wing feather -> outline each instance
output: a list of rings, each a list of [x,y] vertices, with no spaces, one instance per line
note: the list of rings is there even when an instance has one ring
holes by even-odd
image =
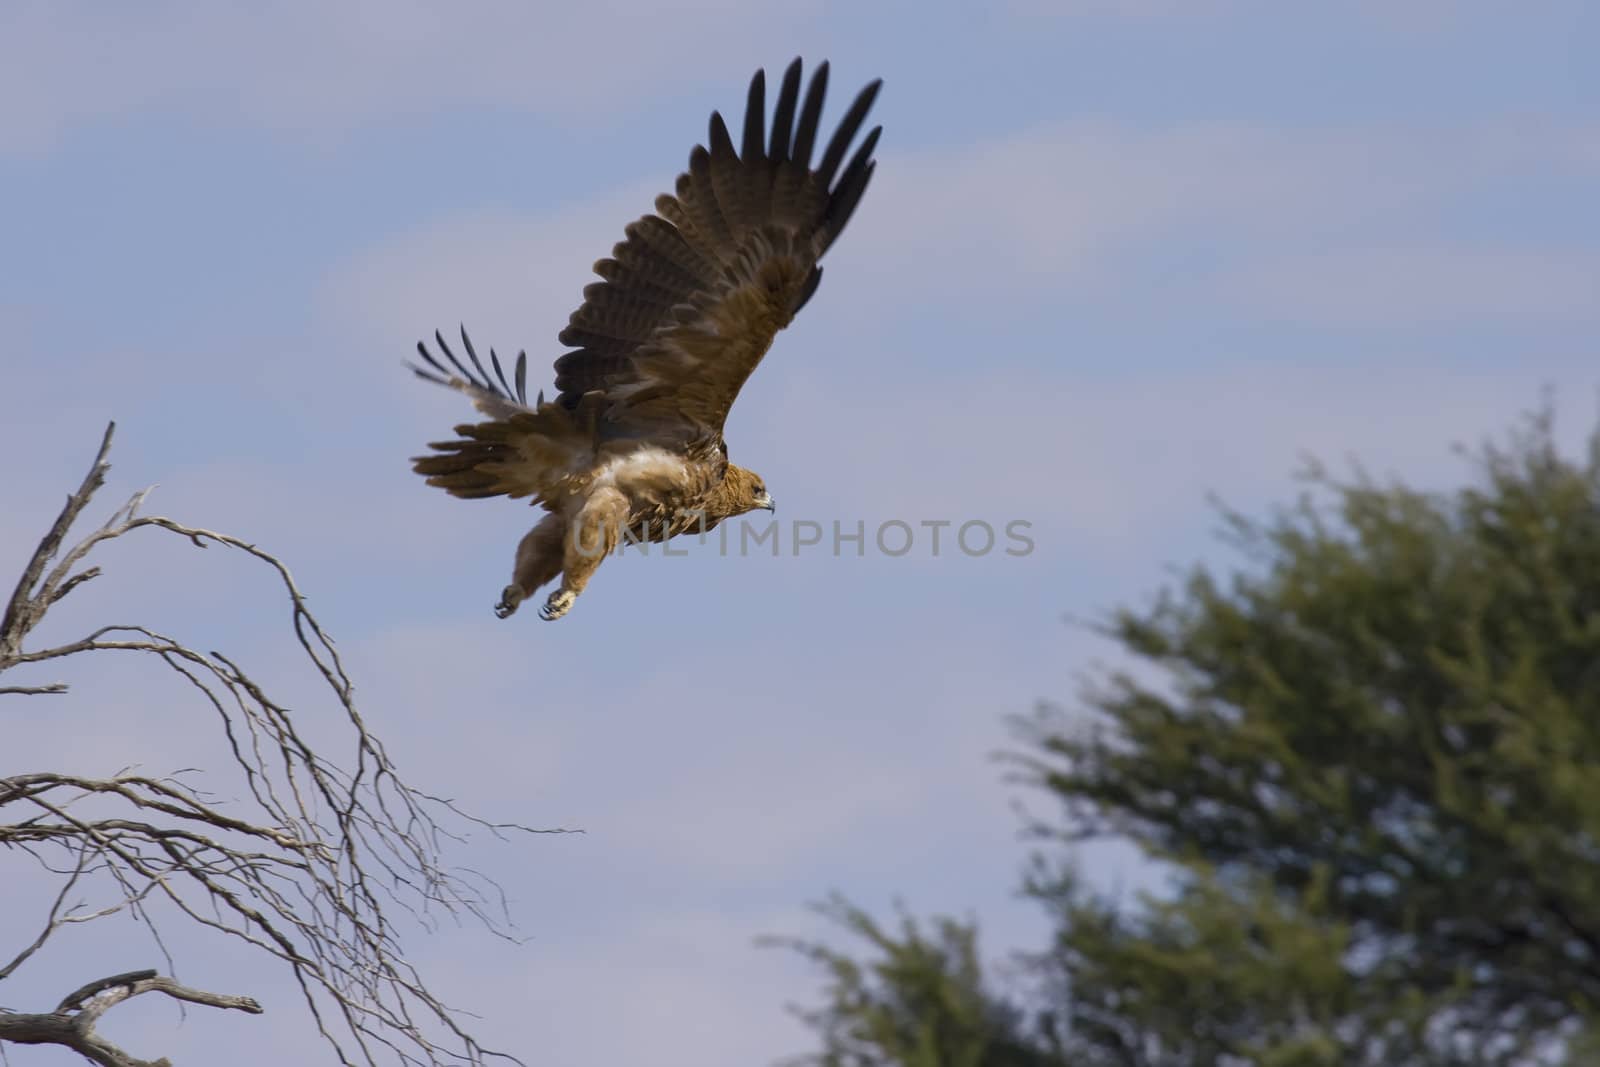
[[[682,176],[677,184],[679,204],[692,220],[692,231],[685,236],[705,254],[714,259],[719,258],[718,250],[734,242],[718,199],[712,177],[709,151],[698,145],[691,151],[688,172]]]
[[[696,286],[708,284],[715,278],[718,268],[714,260],[706,258],[689,243],[680,230],[658,215],[643,216],[625,228],[625,240],[614,247],[613,257],[620,263],[656,276],[676,294]],[[658,201],[671,199],[663,195]]]
[[[610,259],[595,264],[602,281],[590,285],[559,340],[573,349],[556,360],[556,387],[565,406],[594,391],[605,396],[608,432],[636,435],[646,428],[684,440],[688,429],[719,434],[739,392],[780,331],[815,291],[821,277],[817,261],[839,235],[861,198],[874,170],[872,156],[882,128],[872,130],[845,164],[845,158],[882,84],[873,80],[855,97],[830,139],[816,170],[810,170],[827,88],[828,64],[819,64],[802,96],[802,66],[798,58],[784,70],[769,127],[765,113],[765,72],[758,71],[750,83],[738,154],[726,122],[715,112],[709,122],[708,147],[696,145],[672,192],[657,198],[656,213],[631,223]]]
[[[787,68],[781,85],[772,123],[768,157],[772,162],[781,164],[789,159],[792,130],[802,72],[800,59],[796,58]]]
[[[842,231],[863,195],[875,169],[876,164],[870,160],[871,151],[875,147],[881,131],[880,126],[871,131],[846,169],[828,206],[824,251]]]
[[[827,87],[829,66],[824,60],[814,73],[801,112],[790,157],[801,169],[809,168],[812,151],[815,141]]]
[[[835,131],[816,170],[817,181],[826,186],[831,184],[838,166],[871,106],[881,85],[881,80],[875,80],[862,90],[851,106]]]
[[[752,78],[747,95],[746,110],[740,155],[747,161],[754,161],[762,156],[764,136],[765,106],[765,77],[764,70],[758,70]]]

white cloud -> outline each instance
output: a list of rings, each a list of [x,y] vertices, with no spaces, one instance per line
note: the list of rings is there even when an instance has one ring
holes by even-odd
[[[361,338],[404,353],[420,338],[440,328],[449,344],[462,356],[456,325],[463,322],[485,359],[492,344],[504,358],[524,346],[530,349],[530,388],[545,384],[549,363],[560,350],[554,339],[582,298],[582,288],[596,279],[590,268],[623,238],[626,224],[652,211],[655,195],[670,190],[677,161],[662,161],[660,180],[637,182],[547,214],[478,215],[430,224],[358,252],[332,268],[323,288],[324,309],[334,323]]]
[[[1108,18],[1151,22],[1161,20],[1178,23],[1276,14],[1282,8],[1265,0],[1006,0],[1005,9],[1017,15],[1039,18],[1076,19]],[[1350,0],[1334,9],[1344,17],[1354,17],[1379,30],[1395,32],[1436,32],[1476,15],[1503,16],[1504,8],[1475,0]]]
[[[1178,17],[1185,19],[1209,18],[1228,14],[1245,5],[1243,0],[1006,0],[1005,9],[1022,16],[1066,18],[1108,17],[1144,20],[1148,19]]]
[[[1291,250],[1330,249],[1355,255],[1401,241],[1442,258],[1456,251],[1436,236],[1434,212],[1455,197],[1510,173],[1584,172],[1589,130],[1487,128],[1463,131],[1385,128],[1287,130],[1236,123],[1202,122],[1152,129],[1094,121],[1050,124],[951,152],[898,155],[888,149],[873,187],[840,245],[855,270],[871,264],[871,283],[849,286],[857,300],[925,310],[928,300],[972,301],[990,315],[1011,310],[1005,299],[1032,303],[1042,295],[1129,303],[1145,294],[1168,300],[1213,273],[1255,265]],[[1502,253],[1492,242],[1465,250],[1482,261]],[[1457,311],[1472,314],[1475,294],[1464,294]],[[1513,270],[1523,250],[1506,252]],[[1253,312],[1261,306],[1251,301],[1234,309]]]
[[[1586,170],[1587,130],[1279,130],[1236,124],[1204,123],[1149,130],[1103,123],[1051,124],[953,151],[900,154],[886,148],[873,188],[830,258],[828,278],[806,316],[806,330],[829,337],[821,322],[846,323],[867,337],[898,323],[927,321],[934,305],[945,322],[1006,325],[1013,312],[1039,316],[1044,298],[1143,317],[1153,303],[1216,305],[1239,318],[1323,322],[1336,310],[1348,322],[1397,324],[1574,315],[1594,292],[1592,258],[1442,237],[1430,211],[1508,173]],[[324,287],[333,319],[364,334],[381,322],[385,344],[399,344],[424,321],[465,319],[480,338],[504,349],[531,342],[535,365],[549,363],[556,335],[592,277],[588,270],[677,173],[677,159],[655,163],[657,175],[552,213],[478,216],[435,223],[367,250],[337,267]],[[1064,315],[1048,344],[1071,344],[1072,320]]]
[[[485,2],[464,9],[411,0],[369,0],[331,5],[160,4],[121,9],[73,9],[44,0],[19,0],[0,13],[0,151],[37,151],[77,124],[158,109],[249,121],[295,137],[331,135],[368,121],[426,114],[462,105],[485,105],[572,120],[657,93],[664,77],[680,88],[690,78],[723,76],[704,46],[710,40],[741,69],[772,40],[794,39],[813,17],[799,7],[702,0],[675,4],[670,12],[635,0],[605,0],[582,4]],[[648,22],[649,32],[618,33],[618,27]]]
[[[1283,256],[1218,279],[1217,296],[1237,304],[1257,308],[1265,319],[1340,327],[1450,325],[1462,322],[1511,322],[1538,326],[1593,321],[1600,316],[1600,256],[1533,249],[1492,249],[1441,246],[1433,247],[1375,247]]]
[[[1255,361],[1208,368],[1059,373],[1011,371],[1001,381],[959,382],[938,375],[907,383],[886,372],[862,375],[850,397],[837,398],[823,376],[798,372],[740,441],[747,454],[784,455],[784,442],[806,439],[808,450],[783,473],[809,479],[803,490],[847,515],[1025,517],[1037,522],[1041,549],[1051,556],[1108,553],[1135,559],[1169,541],[1168,524],[1203,513],[1205,494],[1214,490],[1243,505],[1281,493],[1301,453],[1339,464],[1351,456],[1410,477],[1451,478],[1463,473],[1448,446],[1498,431],[1538,401],[1538,388],[1547,383],[1587,390],[1595,380],[1581,354],[1529,352],[1520,368],[1466,369],[1430,354],[1320,364]],[[815,435],[815,412],[827,405],[840,431]],[[870,398],[893,394],[896,403],[884,408]]]
[[[677,883],[665,878],[596,888],[619,905],[604,922],[571,921],[567,930],[537,933],[526,946],[475,945],[468,962],[437,939],[428,944],[421,964],[466,996],[483,1019],[479,1029],[493,1045],[550,1067],[588,1067],[593,1064],[645,1064],[678,1067],[770,1064],[813,1045],[801,1024],[786,1011],[787,1002],[808,1001],[818,977],[793,953],[755,948],[755,938],[768,934],[808,933],[817,922],[796,905],[775,908],[691,905]]]

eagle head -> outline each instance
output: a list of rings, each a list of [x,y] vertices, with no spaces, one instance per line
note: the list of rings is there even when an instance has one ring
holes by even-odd
[[[775,503],[762,478],[754,472],[730,463],[724,481],[724,491],[728,494],[731,514],[740,514],[759,509],[775,511]]]

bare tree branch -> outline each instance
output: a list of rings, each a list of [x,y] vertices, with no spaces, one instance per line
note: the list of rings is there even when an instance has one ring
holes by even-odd
[[[177,1000],[260,1015],[264,1009],[252,998],[190,989],[150,969],[116,975],[91,982],[65,997],[53,1012],[34,1014],[0,1012],[0,1042],[9,1041],[21,1044],[54,1044],[63,1046],[104,1067],[171,1067],[168,1060],[145,1061],[135,1058],[95,1033],[94,1025],[106,1011],[125,1000],[149,992],[160,992]]]
[[[107,425],[94,463],[77,490],[70,495],[61,512],[27,564],[0,621],[0,665],[16,652],[29,631],[36,625],[49,603],[40,606],[31,592],[49,561],[58,550],[67,533],[96,490],[102,485],[109,466],[107,459],[115,428],[114,422]]]
[[[492,834],[566,832],[484,821],[406,783],[356,708],[351,683],[334,645],[310,611],[288,568],[274,556],[237,538],[139,512],[146,493],[136,494],[103,525],[62,553],[67,533],[105,478],[112,428],[108,428],[92,467],[28,562],[0,624],[0,671],[97,653],[125,652],[157,657],[214,713],[227,753],[244,786],[245,800],[225,803],[191,783],[191,771],[152,776],[129,768],[105,778],[47,769],[0,778],[0,842],[66,880],[37,938],[0,970],[3,981],[35,955],[61,926],[127,910],[145,925],[166,953],[156,921],[157,908],[281,960],[296,979],[314,1024],[343,1064],[476,1064],[507,1055],[486,1049],[464,1028],[460,1013],[437,998],[401,951],[397,915],[431,930],[439,916],[474,919],[497,936],[516,941],[498,886],[470,870],[445,866],[440,850],[478,829]],[[295,637],[341,710],[349,771],[325,758],[298,729],[294,715],[233,659],[135,623],[100,626],[65,644],[29,650],[25,641],[53,605],[101,571],[83,563],[98,546],[147,528],[177,535],[202,548],[217,544],[264,563],[276,573],[287,596]],[[0,1042],[61,1043],[97,1063],[134,1067],[142,1064],[93,1035],[93,1019],[116,1002],[151,991],[193,1003],[258,1012],[255,1001],[186,989],[152,971],[103,979],[71,994],[52,1014],[26,1015],[0,1010]],[[73,888],[90,882],[114,897],[95,911],[65,903]],[[64,693],[65,683],[0,688],[0,693]]]

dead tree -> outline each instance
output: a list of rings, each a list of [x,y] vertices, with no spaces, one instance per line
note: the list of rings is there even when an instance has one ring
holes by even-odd
[[[0,884],[17,879],[17,863],[33,863],[62,882],[34,939],[12,955],[0,951],[0,980],[9,979],[63,927],[129,912],[146,926],[170,973],[173,969],[157,917],[207,927],[282,962],[297,981],[314,1024],[342,1064],[477,1064],[506,1054],[484,1049],[401,953],[399,918],[428,927],[438,914],[473,917],[500,937],[514,936],[495,884],[444,864],[440,850],[470,830],[548,832],[480,821],[404,782],[357,710],[336,648],[311,613],[288,570],[276,557],[236,538],[138,512],[146,493],[138,493],[103,525],[63,552],[67,534],[104,481],[114,425],[107,428],[95,462],[27,563],[0,620],[0,675],[18,667],[119,652],[157,657],[175,672],[213,715],[243,782],[240,800],[225,804],[182,772],[157,777],[129,770],[101,779],[52,769],[0,777]],[[289,710],[233,660],[140,625],[107,625],[53,648],[29,648],[28,638],[52,607],[102,572],[88,561],[98,547],[145,529],[243,553],[275,571],[287,595],[295,637],[332,693],[347,745],[341,765],[311,747]],[[94,1029],[103,1012],[131,997],[155,992],[193,1004],[261,1013],[252,998],[190,989],[153,968],[93,980],[61,999],[51,1011],[27,1013],[0,1008],[0,1054],[7,1042],[61,1045],[104,1067],[155,1067],[106,1042]],[[67,691],[66,682],[0,686],[0,695],[46,698]]]

